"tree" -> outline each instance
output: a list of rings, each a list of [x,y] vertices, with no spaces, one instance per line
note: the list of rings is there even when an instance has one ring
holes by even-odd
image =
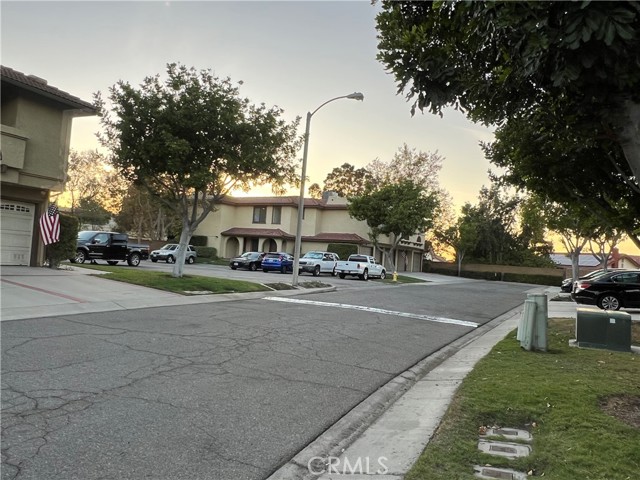
[[[579,259],[583,249],[597,226],[597,222],[591,214],[583,208],[556,204],[547,204],[545,210],[547,217],[547,225],[561,236],[561,240],[569,257],[572,262],[572,278],[576,279],[579,278]]]
[[[609,141],[617,142],[623,151],[635,186],[640,184],[640,79],[640,3],[632,1],[602,2],[400,2],[386,0],[382,2],[383,10],[377,17],[379,59],[395,76],[400,91],[415,101],[411,108],[442,114],[443,107],[452,105],[465,111],[472,120],[496,125],[556,98],[566,98],[571,107],[563,111],[576,113],[590,120],[578,127],[586,131],[605,131]]]
[[[503,171],[499,181],[528,191],[552,202],[586,207],[594,212],[601,220],[602,224],[614,225],[628,233],[631,239],[640,247],[640,235],[632,233],[640,227],[640,189],[634,188],[624,170],[626,166],[622,151],[617,143],[596,138],[590,133],[571,126],[582,121],[576,114],[569,118],[562,110],[564,101],[558,99],[547,105],[539,107],[527,114],[515,116],[496,130],[494,143],[483,145],[486,157]]]
[[[119,230],[136,233],[139,243],[144,238],[155,240],[163,240],[167,239],[169,231],[180,231],[181,219],[176,215],[175,210],[169,210],[159,198],[151,194],[142,186],[131,185],[122,202],[122,208],[115,218]]]
[[[349,198],[361,195],[367,191],[368,185],[372,179],[370,172],[365,168],[356,169],[353,165],[345,162],[342,166],[334,168],[327,176],[324,181],[324,192],[333,191],[342,197]]]
[[[443,157],[436,153],[419,151],[411,148],[405,143],[394,155],[389,163],[375,159],[366,166],[366,170],[370,173],[370,180],[375,185],[383,185],[393,183],[400,183],[407,179],[429,191],[437,191],[441,190],[439,182],[439,174],[442,168],[443,161]]]
[[[606,226],[597,227],[589,239],[589,248],[594,257],[598,259],[604,271],[607,271],[608,266],[608,262],[611,257],[614,248],[625,236],[623,232],[617,229]]]
[[[321,199],[323,194],[323,190],[322,189],[318,183],[314,183],[309,186],[308,191],[311,198],[317,199]]]
[[[441,243],[451,247],[454,251],[457,268],[457,275],[461,276],[461,268],[463,259],[465,258],[466,252],[475,248],[478,241],[478,227],[474,222],[471,217],[465,215],[465,212],[471,208],[471,204],[467,203],[462,208],[463,216],[458,219],[455,225],[451,225],[443,229],[435,229],[434,234],[435,238]]]
[[[410,148],[405,142],[397,151],[389,162],[384,162],[376,158],[365,167],[370,174],[369,181],[371,188],[382,185],[402,182],[409,178],[414,184],[421,186],[425,192],[431,192],[435,194],[438,200],[438,204],[432,216],[433,221],[432,229],[425,234],[433,248],[437,248],[440,242],[437,236],[432,235],[431,230],[441,231],[455,224],[455,215],[450,194],[439,184],[439,174],[442,168],[444,158],[436,152],[425,152]]]
[[[75,212],[74,212],[78,219],[81,226],[84,225],[91,225],[90,229],[96,229],[108,223],[112,216],[110,212],[104,208],[102,204],[95,199],[89,198],[82,198]]]
[[[397,271],[395,256],[397,247],[402,240],[418,233],[422,233],[432,226],[434,212],[438,204],[437,196],[432,192],[426,192],[421,185],[416,185],[410,180],[404,180],[403,182],[388,184],[357,197],[351,197],[349,205],[349,213],[355,219],[366,222],[370,230],[370,237],[375,246],[379,248],[379,235],[389,235],[391,245],[389,255],[393,264],[394,271]]]
[[[299,119],[289,124],[281,118],[284,111],[276,107],[254,106],[248,99],[240,97],[238,88],[228,78],[220,79],[207,70],[198,71],[174,64],[168,64],[166,79],[162,82],[159,75],[145,78],[139,89],[122,80],[109,89],[110,113],[100,94],[95,95],[104,131],[100,139],[112,152],[113,162],[127,178],[147,189],[180,217],[182,224],[179,250],[172,276],[182,277],[186,248],[193,232],[225,195],[235,188],[249,189],[253,185],[270,182],[276,186],[295,181],[294,155],[301,145],[296,133]]]
[[[83,201],[101,205],[104,209],[115,214],[119,209],[123,194],[126,187],[126,182],[123,177],[116,172],[105,157],[97,151],[87,151],[81,152],[71,151],[69,157],[66,182],[65,183],[65,192],[69,195],[71,204],[70,211],[74,215]]]

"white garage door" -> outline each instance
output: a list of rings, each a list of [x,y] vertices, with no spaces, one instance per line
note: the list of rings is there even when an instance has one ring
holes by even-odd
[[[1,200],[0,211],[0,230],[1,228],[0,249],[1,253],[0,264],[5,265],[29,265],[34,219],[35,205],[33,204],[5,200]]]

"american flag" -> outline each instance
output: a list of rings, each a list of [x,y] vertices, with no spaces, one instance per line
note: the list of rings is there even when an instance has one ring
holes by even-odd
[[[58,242],[60,231],[60,220],[59,211],[57,205],[52,204],[42,216],[40,219],[40,229],[42,238],[45,245],[47,245]]]

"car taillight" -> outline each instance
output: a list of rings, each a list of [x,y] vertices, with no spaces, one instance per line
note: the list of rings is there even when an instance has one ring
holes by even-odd
[[[587,282],[579,282],[577,286],[578,289],[586,289],[591,286],[591,284]]]
[[[282,261],[283,259],[282,255],[281,257],[280,255],[279,260]]]

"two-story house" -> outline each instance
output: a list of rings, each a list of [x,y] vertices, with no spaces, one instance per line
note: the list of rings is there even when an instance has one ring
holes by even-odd
[[[1,251],[0,265],[42,265],[44,258],[44,247],[37,227],[40,216],[48,209],[51,192],[63,192],[66,176],[72,121],[74,117],[96,115],[96,110],[93,105],[48,84],[46,80],[1,66],[1,148],[0,157],[1,203],[0,207]]]
[[[280,251],[294,253],[298,205],[299,198],[295,196],[275,197],[228,197],[224,198],[216,211],[209,214],[196,230],[195,235],[207,236],[208,246],[215,247],[221,257],[230,258],[247,251]],[[301,253],[316,250],[327,250],[330,243],[343,243],[356,245],[359,253],[373,255],[380,261],[386,260],[369,239],[369,230],[365,222],[359,221],[349,217],[347,200],[334,194],[328,194],[321,200],[306,198],[303,215]],[[424,248],[423,235],[418,234],[401,243],[397,253],[397,267],[399,271],[421,271]],[[389,239],[383,236],[379,240],[379,244],[384,247],[389,246]]]

